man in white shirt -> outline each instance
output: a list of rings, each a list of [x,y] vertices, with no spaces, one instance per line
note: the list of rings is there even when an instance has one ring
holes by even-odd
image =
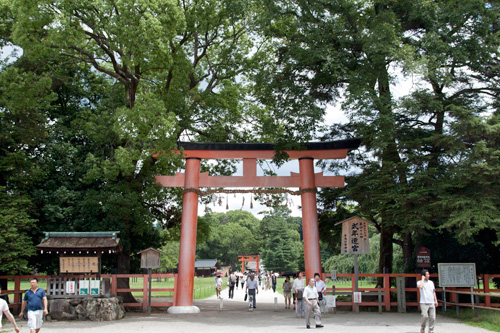
[[[304,285],[305,285],[302,272],[299,272],[298,277],[298,278],[293,281],[292,287],[294,291],[295,295],[296,303],[296,316],[298,317],[302,317],[303,319],[305,312],[304,308],[303,295]]]
[[[425,269],[421,271],[422,279],[416,283],[420,293],[420,304],[422,317],[420,333],[425,333],[425,330],[427,319],[429,319],[429,333],[434,333],[434,325],[436,317],[436,308],[438,305],[437,296],[436,296],[434,283],[429,279],[430,277],[429,271]]]
[[[256,308],[256,294],[258,294],[258,282],[255,278],[254,274],[251,274],[249,279],[247,280],[246,284],[246,290],[249,296],[253,296],[253,308]]]
[[[310,322],[309,320],[311,312],[314,312],[315,321],[316,325],[316,328],[322,328],[323,326],[321,322],[321,314],[320,309],[318,303],[318,293],[316,288],[314,285],[316,281],[314,278],[309,278],[308,286],[304,288],[303,297],[305,301],[306,305],[306,315],[305,313],[306,328],[309,329],[310,327]]]
[[[12,314],[10,313],[9,308],[7,303],[4,299],[0,299],[0,333],[2,330],[2,317],[5,313],[5,316],[13,325],[16,332],[19,333],[20,331],[14,318]],[[1,284],[0,286],[0,295],[1,293]]]
[[[314,276],[315,280],[315,286],[318,292],[318,301],[320,306],[321,312],[325,312],[325,300],[324,296],[326,296],[327,287],[323,280],[320,279],[320,274],[315,272]]]

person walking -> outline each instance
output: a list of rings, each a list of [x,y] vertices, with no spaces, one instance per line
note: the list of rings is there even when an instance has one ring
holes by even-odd
[[[305,284],[304,281],[302,272],[298,272],[298,278],[294,280],[293,284],[293,288],[295,292],[296,308],[296,314],[297,318],[301,317],[304,318],[305,312],[304,308],[303,293]]]
[[[236,282],[235,286],[238,291],[238,288],[240,276],[239,274],[236,274]]]
[[[297,278],[297,275],[293,275],[292,280],[291,278],[292,288],[292,295],[293,309],[296,310],[296,298],[295,289],[293,288],[293,284]]]
[[[422,279],[417,282],[417,286],[420,293],[421,321],[421,326],[420,333],[425,333],[426,324],[428,319],[429,323],[429,333],[433,333],[436,316],[436,310],[438,303],[434,283],[430,279],[430,275],[428,270],[424,269],[421,272]]]
[[[215,287],[216,291],[217,299],[219,299],[221,295],[222,286],[222,282],[223,283],[221,278],[220,275],[217,275],[215,279]]]
[[[0,333],[2,330],[2,316],[5,315],[5,316],[12,324],[13,325],[16,332],[19,333],[20,331],[19,327],[18,327],[14,317],[9,310],[8,304],[5,300],[0,298]],[[0,294],[2,290],[1,285],[0,284]]]
[[[229,299],[233,299],[234,295],[234,290],[236,282],[236,277],[233,271],[228,278],[229,293],[228,297]]]
[[[310,316],[313,311],[315,319],[316,328],[320,328],[324,327],[321,321],[322,320],[321,315],[320,309],[318,303],[318,293],[316,287],[314,286],[316,281],[315,278],[310,278],[308,282],[308,286],[304,287],[303,297],[306,304],[306,311],[305,315],[306,327],[308,330],[310,327]]]
[[[317,290],[318,294],[318,302],[322,313],[326,312],[326,306],[325,302],[326,302],[325,298],[327,289],[325,282],[320,279],[320,274],[315,272],[314,276],[315,282],[315,286]]]
[[[253,307],[255,310],[256,306],[256,294],[258,294],[258,288],[259,290],[258,282],[253,273],[252,273],[249,278],[246,282],[247,286],[246,285],[246,290],[248,294],[249,298],[251,296],[253,296]]]
[[[28,328],[30,329],[30,333],[37,333],[40,331],[43,321],[43,316],[48,314],[47,306],[48,306],[47,298],[44,289],[38,287],[38,279],[34,277],[30,279],[30,288],[25,293],[21,308],[21,311],[19,315],[20,319],[23,315],[24,311],[27,305],[28,311]]]
[[[283,284],[282,289],[283,287],[283,292],[285,300],[285,307],[286,309],[290,309],[292,284],[290,281],[290,278],[291,277],[287,276],[284,283]]]
[[[241,281],[241,285],[242,291],[246,280],[246,278],[243,274],[243,276],[241,276],[240,283]]]
[[[277,277],[275,273],[272,273],[271,278],[273,293],[277,292],[276,291],[277,279]]]

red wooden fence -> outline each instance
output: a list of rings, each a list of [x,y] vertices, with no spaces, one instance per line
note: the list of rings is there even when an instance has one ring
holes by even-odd
[[[125,303],[124,305],[128,307],[142,307],[145,312],[147,310],[148,284],[148,274],[115,274],[111,275],[100,275],[104,278],[108,277],[111,278],[111,294],[115,295],[120,292],[142,292],[142,303]],[[397,290],[394,283],[391,284],[391,279],[398,277],[403,277],[417,281],[421,279],[420,274],[359,274],[360,279],[367,277],[383,279],[382,292],[384,292],[383,301],[383,305],[386,311],[391,311],[391,307],[397,307],[397,303],[394,296],[391,300],[391,293],[396,294]],[[21,280],[32,278],[31,274],[24,276],[0,276],[0,279],[14,280],[14,289],[8,290],[2,290],[2,294],[14,294],[14,300],[9,306],[14,310],[19,311],[21,302],[21,297],[25,290],[21,290]],[[480,288],[474,288],[474,292],[493,293],[500,292],[500,289],[492,288],[490,280],[494,278],[500,278],[500,274],[485,274],[477,276],[482,283]],[[116,282],[118,278],[143,278],[143,287],[132,289],[118,289]],[[152,278],[164,278],[171,277],[175,278],[174,284],[174,288],[153,288],[152,292],[173,292],[175,297],[177,279],[175,274],[152,274]],[[342,278],[352,280],[350,287],[336,287],[335,292],[350,292],[354,291],[354,274],[337,274],[337,279]],[[405,293],[416,293],[415,297],[409,297],[415,301],[407,301],[406,306],[419,307],[419,294],[416,287],[412,288],[405,288]],[[475,305],[490,307],[496,307],[500,308],[500,303],[491,303],[491,296],[484,296],[481,302]],[[337,306],[349,306],[355,309],[355,305],[352,299],[349,301],[336,301]],[[173,306],[174,302],[167,302],[163,303],[152,303],[151,307],[166,307]],[[378,306],[378,302],[367,302],[363,301],[359,306]],[[360,287],[359,292],[368,291],[376,292],[379,288],[364,288]],[[470,292],[470,288],[447,288],[446,290],[466,291]],[[38,279],[56,278],[60,276],[38,275]],[[457,298],[455,293],[450,293],[450,302],[455,303]],[[82,277],[80,278],[96,277],[91,275],[73,275],[67,277]],[[432,279],[437,278],[437,274],[431,274]],[[328,294],[331,294],[333,288],[328,288]],[[438,293],[442,292],[442,288],[436,288]],[[460,302],[460,304],[466,305],[471,303]],[[438,299],[442,301],[442,296],[438,295]],[[330,274],[325,274],[324,277],[330,277]],[[332,282],[327,284],[331,286]]]
[[[145,312],[147,310],[148,302],[148,282],[149,274],[114,274],[110,275],[101,275],[101,278],[111,278],[111,294],[115,295],[121,292],[142,292],[142,303],[124,303],[124,306],[131,307],[142,307]],[[9,305],[17,314],[20,309],[22,294],[27,290],[21,290],[21,280],[27,280],[34,276],[30,275],[24,276],[0,276],[0,279],[14,280],[14,289],[6,290],[2,290],[2,294],[14,294],[14,301]],[[143,288],[119,289],[118,290],[116,282],[118,278],[143,278]],[[152,288],[151,292],[173,292],[175,295],[175,288]],[[177,274],[152,274],[152,278],[168,278],[172,277],[176,279]],[[162,303],[152,303],[151,307],[166,307],[173,306],[174,302],[166,302]],[[94,275],[65,275],[65,277],[72,278],[82,278],[97,277]],[[35,276],[39,279],[59,278],[61,276],[41,275]],[[155,300],[152,297],[152,302]]]

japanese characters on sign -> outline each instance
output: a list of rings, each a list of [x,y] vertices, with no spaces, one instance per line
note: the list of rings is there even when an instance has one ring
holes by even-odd
[[[60,273],[96,273],[99,271],[98,266],[98,257],[60,257]]]
[[[79,283],[79,294],[82,295],[89,295],[89,280],[80,280]]]
[[[66,284],[66,293],[69,294],[75,294],[76,290],[75,291],[75,286],[76,282],[74,281],[67,281]]]
[[[476,270],[475,263],[438,263],[439,282],[439,286],[444,287],[474,287],[477,281],[476,278]]]
[[[348,220],[342,223],[342,235],[341,254],[369,254],[370,252],[368,232],[368,222],[364,220],[358,218],[356,219]]]
[[[424,268],[425,267],[431,267],[431,256],[430,251],[429,249],[425,247],[421,247],[418,252],[417,255],[417,259],[416,266]]]

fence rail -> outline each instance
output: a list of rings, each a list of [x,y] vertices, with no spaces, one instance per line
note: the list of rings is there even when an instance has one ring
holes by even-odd
[[[374,298],[375,292],[383,300],[365,300],[360,303],[354,303],[352,295],[354,288],[354,274],[346,274],[338,273],[336,283],[328,282],[331,287],[327,289],[327,295],[337,294],[346,298],[337,300],[336,305],[352,307],[355,312],[356,304],[362,307],[378,307],[382,305],[384,311],[389,311],[393,308],[398,308],[397,293],[402,291],[397,288],[394,282],[397,277],[403,277],[407,280],[414,281],[408,283],[416,287],[404,287],[405,307],[419,307],[419,294],[415,283],[421,279],[420,274],[359,274],[359,279],[373,280],[372,285],[381,278],[380,292],[378,286],[372,287],[364,286],[362,282],[358,289],[365,296]],[[477,301],[460,302],[459,295],[464,294],[471,295],[471,291],[464,288],[446,288],[445,292],[441,287],[435,290],[442,296],[437,298],[442,306],[465,307],[471,307],[500,310],[500,301],[492,303],[492,298],[499,297],[496,293],[500,292],[499,288],[492,288],[492,278],[500,278],[500,274],[484,274],[478,276],[478,287],[472,289],[472,295],[477,298]],[[146,312],[148,304],[148,274],[114,274],[110,275],[101,275],[101,278],[111,278],[111,296],[123,292],[142,292],[142,303],[123,303],[128,307],[142,307]],[[15,312],[20,310],[22,292],[26,291],[21,289],[21,281],[30,279],[33,275],[23,276],[0,276],[0,279],[6,279],[14,282],[14,289],[2,290],[3,294],[9,294],[13,296],[13,301],[9,305]],[[152,274],[152,279],[174,278],[174,288],[152,288],[151,292],[168,292],[173,293],[175,298],[177,274]],[[119,289],[117,283],[120,278],[134,280],[143,279],[142,288],[135,288]],[[154,307],[167,307],[176,305],[172,302],[158,302],[150,305]],[[211,288],[206,287],[194,290],[194,295],[201,297]],[[95,275],[67,275],[66,278],[95,278]],[[60,276],[38,275],[38,279],[60,278]],[[431,278],[435,280],[438,274],[431,274]],[[330,274],[325,274],[325,278],[331,278]]]
[[[124,306],[129,307],[142,307],[143,311],[147,311],[148,301],[149,283],[148,285],[149,274],[102,274],[100,278],[110,278],[111,282],[111,295],[116,295],[122,292],[142,292],[142,303],[124,303]],[[14,280],[14,289],[2,290],[2,295],[13,295],[13,301],[8,306],[16,313],[20,312],[21,301],[21,295],[26,291],[21,289],[21,280],[28,280],[34,276],[32,275],[19,275],[17,276],[0,276],[0,279]],[[143,278],[143,284],[142,288],[130,288],[124,289],[117,286],[117,281],[122,278],[124,279],[139,278]],[[170,274],[165,273],[161,274],[151,274],[152,279],[172,278],[173,276],[175,284],[177,274]],[[65,275],[64,278],[79,279],[97,278],[96,274],[82,275],[76,275]],[[151,303],[151,307],[166,307],[173,306],[174,302],[158,302],[154,303]],[[171,292],[175,294],[175,287],[173,288],[151,288],[151,292]],[[37,275],[36,277],[40,280],[58,279],[62,277],[59,276],[45,275]],[[48,295],[49,300],[52,295]]]

